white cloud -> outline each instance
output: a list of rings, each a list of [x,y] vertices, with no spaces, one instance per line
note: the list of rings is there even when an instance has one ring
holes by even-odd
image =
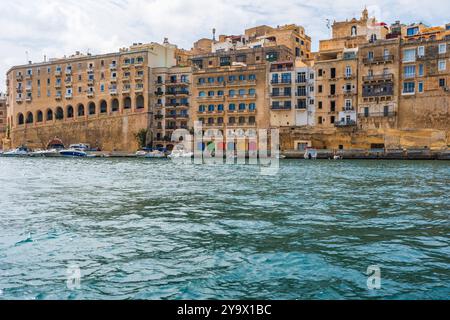
[[[167,36],[171,42],[185,48],[190,48],[193,42],[199,38],[212,36],[212,28],[216,28],[219,34],[241,34],[245,28],[261,24],[265,24],[274,26],[289,23],[296,23],[304,26],[313,39],[314,44],[313,48],[317,48],[318,39],[327,38],[329,33],[326,27],[326,19],[341,20],[359,15],[365,3],[381,15],[380,20],[391,23],[397,20],[407,23],[421,21],[433,25],[439,25],[447,22],[450,5],[448,0],[429,1],[425,7],[420,0],[380,0],[369,3],[364,0],[317,0],[313,2],[296,0],[121,0],[33,0],[0,0],[2,10],[0,22],[0,88],[4,88],[6,70],[13,65],[26,63],[26,50],[30,59],[35,62],[42,61],[45,54],[49,57],[59,57],[71,54],[77,51],[96,53],[102,53],[115,51],[134,42],[160,42]]]

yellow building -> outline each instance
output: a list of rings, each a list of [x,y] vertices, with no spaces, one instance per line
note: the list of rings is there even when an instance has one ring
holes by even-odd
[[[193,71],[192,100],[191,116],[193,121],[202,121],[207,135],[220,131],[224,134],[229,130],[246,130],[266,129],[270,128],[268,84],[267,76],[271,62],[287,60],[292,58],[290,50],[282,45],[277,47],[261,48],[216,53],[207,55],[197,56],[192,57]]]
[[[140,130],[147,130],[153,121],[152,117],[151,100],[155,86],[151,79],[152,69],[158,67],[170,67],[176,64],[175,52],[176,47],[167,43],[163,45],[152,43],[148,44],[137,44],[114,53],[98,55],[85,55],[78,53],[72,56],[38,63],[12,67],[7,73],[8,93],[8,123],[11,128],[12,146],[26,144],[30,147],[40,148],[45,147],[48,141],[56,136],[62,139],[67,144],[83,142],[104,150],[136,150],[138,146],[135,136]]]

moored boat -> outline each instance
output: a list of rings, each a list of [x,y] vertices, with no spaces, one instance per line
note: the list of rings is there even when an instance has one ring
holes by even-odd
[[[166,154],[163,152],[156,150],[146,154],[145,157],[145,158],[158,159],[166,158]]]
[[[73,148],[69,149],[68,149],[60,151],[59,154],[64,157],[86,157],[88,156],[87,153],[81,150]]]
[[[19,157],[28,156],[30,151],[26,146],[22,146],[13,150],[9,151],[3,153],[2,156],[7,157]]]

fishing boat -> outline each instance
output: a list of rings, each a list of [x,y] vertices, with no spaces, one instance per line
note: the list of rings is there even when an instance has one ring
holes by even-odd
[[[10,151],[5,152],[1,155],[4,157],[19,157],[28,156],[30,151],[26,146],[22,146],[20,147]]]

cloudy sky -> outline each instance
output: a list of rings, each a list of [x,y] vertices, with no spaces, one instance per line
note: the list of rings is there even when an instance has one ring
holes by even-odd
[[[111,52],[135,42],[162,42],[164,37],[168,37],[170,42],[187,49],[191,48],[193,41],[203,37],[212,37],[212,28],[216,28],[218,34],[241,34],[245,28],[260,24],[277,25],[292,23],[303,25],[313,38],[313,50],[317,49],[319,39],[327,38],[329,34],[326,24],[326,19],[344,20],[359,15],[365,5],[381,20],[389,23],[399,20],[406,23],[420,21],[432,25],[441,25],[449,22],[450,2],[446,0],[423,1],[419,0],[320,0],[311,1],[291,0],[32,0],[0,0],[1,7],[0,30],[0,91],[4,91],[5,74],[9,66],[26,63],[27,57],[34,62],[42,62],[44,54],[48,57],[59,57],[71,54],[78,50],[82,52],[101,53]]]

